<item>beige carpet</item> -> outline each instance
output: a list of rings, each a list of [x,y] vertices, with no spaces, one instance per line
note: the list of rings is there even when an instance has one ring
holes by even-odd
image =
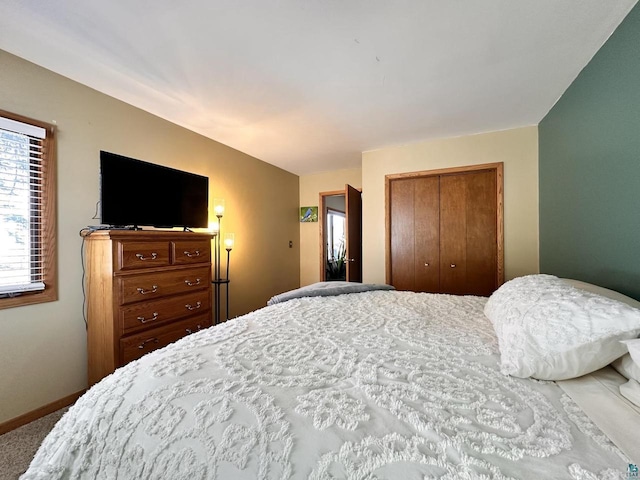
[[[67,409],[68,408],[64,408],[39,419],[26,425],[0,436],[0,480],[16,480],[28,467],[35,453],[45,437]]]

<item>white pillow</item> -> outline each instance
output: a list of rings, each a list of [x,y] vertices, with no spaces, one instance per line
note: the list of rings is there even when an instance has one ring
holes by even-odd
[[[615,300],[622,302],[632,307],[640,309],[640,302],[619,292],[599,286],[581,281],[572,279],[563,278],[562,280],[572,286],[584,290]]]
[[[621,342],[626,345],[628,351],[634,362],[638,365],[640,365],[640,339],[636,338],[636,339],[625,340]]]
[[[640,333],[640,310],[620,302],[572,286],[557,277],[550,275],[530,275],[512,280],[504,284],[491,295],[485,307],[485,314],[493,324],[499,341],[501,372],[521,378],[531,377],[548,380],[562,380],[576,377],[589,373],[605,366],[626,353],[626,348],[619,340],[636,338]]]
[[[640,308],[640,302],[627,296],[618,292],[585,282],[571,279],[562,279],[567,283],[575,287],[595,293],[611,299],[620,301],[635,308]],[[633,379],[640,382],[640,363],[635,363],[628,352],[627,354],[615,360],[611,365],[616,370],[627,379]]]

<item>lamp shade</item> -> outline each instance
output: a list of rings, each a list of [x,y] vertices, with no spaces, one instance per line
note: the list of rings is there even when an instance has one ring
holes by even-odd
[[[224,215],[225,205],[225,200],[220,198],[214,198],[214,212],[217,217],[221,217]]]
[[[226,233],[224,237],[224,245],[226,250],[230,250],[234,248],[235,238],[234,233]]]

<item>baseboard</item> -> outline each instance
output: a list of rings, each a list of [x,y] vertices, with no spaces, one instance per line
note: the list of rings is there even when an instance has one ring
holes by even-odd
[[[73,404],[86,390],[82,390],[58,400],[15,418],[0,424],[0,435],[6,433],[65,407]]]

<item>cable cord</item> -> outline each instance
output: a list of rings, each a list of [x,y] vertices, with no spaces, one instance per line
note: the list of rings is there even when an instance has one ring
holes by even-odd
[[[85,267],[85,257],[84,253],[85,241],[86,236],[91,235],[95,230],[89,227],[86,227],[81,229],[79,233],[82,239],[80,254],[81,260],[81,267],[82,271],[81,282],[83,299],[82,306],[82,314],[85,325],[85,329],[88,329],[87,310],[85,279],[86,268]]]

